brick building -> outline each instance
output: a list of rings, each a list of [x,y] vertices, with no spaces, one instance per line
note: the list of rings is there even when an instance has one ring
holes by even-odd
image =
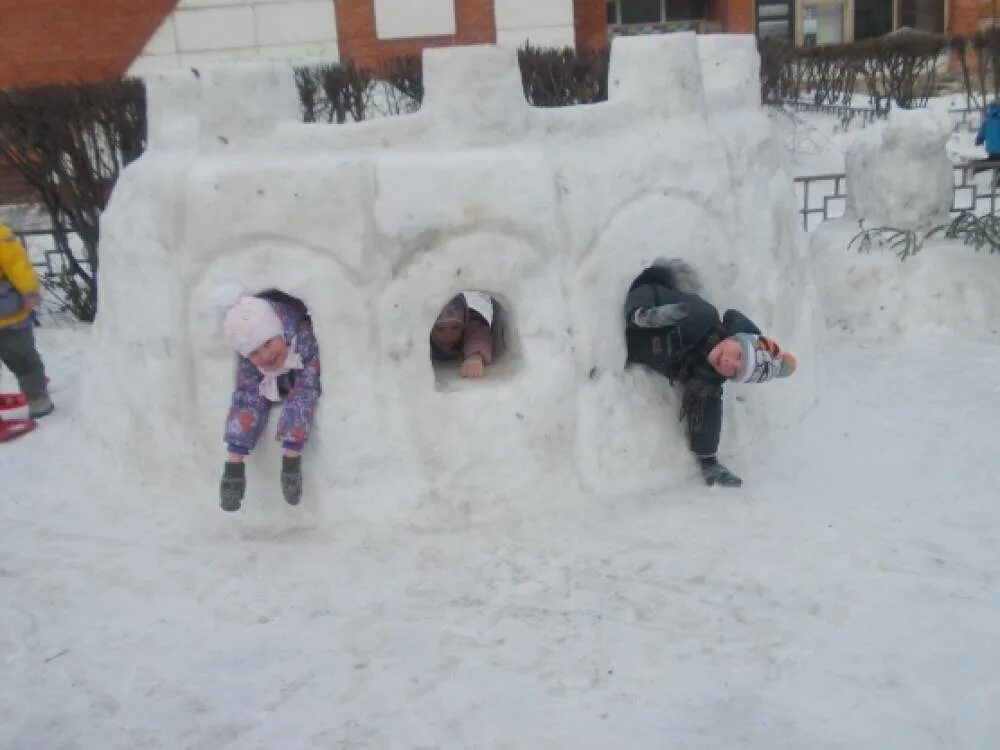
[[[386,57],[415,52],[427,46],[482,43],[521,44],[526,41],[545,46],[603,46],[615,34],[652,33],[682,29],[752,32],[754,25],[754,0],[92,0],[0,0],[0,27],[9,30],[0,49],[0,87],[33,86],[52,82],[100,80],[130,72],[137,74],[205,63],[254,59],[335,60],[348,57],[364,64]]]
[[[365,64],[386,57],[415,52],[427,46],[483,43],[600,46],[616,35],[680,30],[721,31],[786,37],[801,43],[825,43],[876,36],[904,26],[965,35],[994,22],[995,0],[78,0],[0,0],[0,27],[6,31],[0,50],[0,87],[20,87],[67,81],[90,81],[212,62],[255,59],[334,60],[348,57]]]
[[[59,82],[92,81],[210,63],[256,59],[333,60],[350,58],[364,65],[431,46],[488,43],[591,47],[604,46],[611,36],[681,30],[720,31],[784,37],[802,43],[828,43],[882,34],[904,26],[966,35],[993,21],[995,0],[39,0],[37,0],[0,0],[0,27],[6,31],[0,49],[0,88],[27,87]],[[0,190],[7,196],[24,188],[0,160]]]
[[[0,0],[0,27],[6,30],[0,50],[0,87],[31,86],[52,82],[101,80],[128,72],[137,74],[205,63],[254,59],[335,60],[348,57],[364,64],[431,46],[483,43],[600,46],[616,35],[680,30],[721,31],[786,37],[801,43],[827,43],[880,35],[904,26],[957,34],[971,33],[994,20],[993,0],[418,0],[75,0]]]
[[[51,83],[99,81],[129,73],[134,75],[210,63],[259,59],[331,61],[347,58],[369,65],[383,58],[419,52],[423,47],[458,44],[497,43],[519,45],[527,41],[544,46],[604,46],[610,34],[659,32],[682,28],[710,28],[745,32],[752,30],[752,0],[495,0],[158,0],[0,0],[0,27],[6,31],[0,49],[0,88],[32,87]],[[0,159],[0,203],[31,195],[15,172]]]

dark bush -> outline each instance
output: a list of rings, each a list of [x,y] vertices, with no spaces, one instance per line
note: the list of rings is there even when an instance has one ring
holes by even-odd
[[[558,107],[607,101],[608,96],[608,82],[609,52],[607,48],[592,50],[541,48],[527,45],[518,50],[518,55],[525,97],[532,106],[543,107]]]
[[[924,106],[937,87],[937,71],[944,55],[955,48],[955,41],[941,35],[905,30],[882,37],[844,44],[796,48],[786,42],[768,40],[760,41],[762,98],[766,103],[775,104],[797,100],[808,91],[813,105],[850,105],[861,81],[870,97],[877,114],[885,115],[893,103],[902,108]]]
[[[966,95],[966,102],[969,109],[979,108],[983,112],[991,101],[1000,97],[1000,33],[999,29],[988,29],[969,38],[955,37],[949,40],[952,54],[957,61],[961,72]]]
[[[423,98],[422,65],[419,55],[392,59],[375,68],[362,68],[350,60],[335,64],[296,68],[295,77],[304,122],[321,122],[342,124],[350,121],[359,122],[378,114],[387,115],[402,114],[418,110]]]
[[[123,80],[99,84],[54,86],[22,90],[0,91],[0,149],[5,157],[34,188],[50,216],[56,247],[63,259],[64,272],[61,278],[54,281],[70,309],[80,320],[92,321],[96,312],[100,218],[122,169],[141,155],[146,147],[146,110],[144,85],[138,80]],[[70,233],[77,234],[83,246],[83,258],[78,258],[71,249],[69,238]]]

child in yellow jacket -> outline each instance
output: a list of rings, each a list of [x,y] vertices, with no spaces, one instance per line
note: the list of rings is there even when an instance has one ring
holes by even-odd
[[[35,345],[31,312],[39,305],[39,281],[25,249],[7,226],[0,224],[0,361],[14,373],[18,380],[20,389],[28,398],[31,418],[35,418],[47,415],[54,409],[47,391],[47,382],[43,364]]]

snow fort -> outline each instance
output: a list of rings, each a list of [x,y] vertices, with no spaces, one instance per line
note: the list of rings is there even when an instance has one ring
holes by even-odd
[[[552,479],[596,494],[662,490],[692,482],[695,470],[678,417],[678,396],[664,378],[625,364],[623,301],[630,280],[657,257],[685,257],[703,276],[704,295],[721,309],[740,308],[800,359],[799,373],[778,385],[726,386],[722,454],[747,456],[800,419],[816,397],[815,341],[823,320],[797,228],[794,187],[760,102],[757,53],[753,37],[680,34],[614,40],[608,102],[556,109],[533,108],[525,101],[515,50],[493,46],[435,49],[424,52],[425,99],[418,113],[346,125],[302,124],[291,66],[270,63],[209,67],[149,79],[149,150],[122,174],[103,219],[100,306],[85,376],[82,419],[99,447],[141,471],[144,481],[187,484],[211,498],[224,453],[222,434],[234,378],[235,355],[225,344],[211,290],[224,281],[252,290],[278,288],[307,302],[321,349],[324,391],[308,448],[306,504],[337,503],[338,489],[363,490],[390,482],[409,491],[504,496]],[[486,379],[441,378],[429,356],[428,333],[443,305],[466,289],[494,298],[504,317],[505,346]],[[277,482],[273,421],[249,463],[249,500]]]

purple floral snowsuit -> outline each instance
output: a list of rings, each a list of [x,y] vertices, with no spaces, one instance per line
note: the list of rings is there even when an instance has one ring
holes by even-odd
[[[279,393],[284,399],[276,437],[286,450],[300,451],[309,436],[317,402],[321,394],[319,348],[310,322],[286,305],[268,300],[282,322],[286,344],[295,341],[295,349],[302,358],[303,368],[290,371],[278,378]],[[246,455],[254,448],[266,424],[272,402],[260,393],[259,387],[264,375],[246,358],[240,357],[235,389],[232,398],[232,404],[226,421],[225,440],[231,453]]]

